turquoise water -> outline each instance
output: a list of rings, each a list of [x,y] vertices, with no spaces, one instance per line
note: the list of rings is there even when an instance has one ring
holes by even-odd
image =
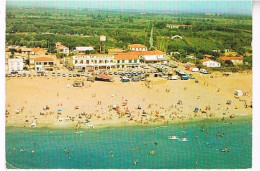
[[[114,127],[99,129],[82,129],[80,134],[71,129],[27,128],[6,127],[6,154],[7,168],[22,168],[26,169],[33,168],[112,168],[129,168],[133,169],[146,168],[251,168],[252,164],[252,124],[251,119],[247,118],[242,120],[228,120],[224,122],[220,120],[195,122],[180,124],[175,124],[159,126],[131,127]],[[175,135],[179,137],[186,137],[190,141],[184,142],[177,140],[168,140],[169,135]],[[226,153],[219,150],[227,146],[231,151]],[[223,137],[217,136],[219,130],[220,135],[224,133]],[[155,151],[154,155],[149,154],[151,150]],[[69,152],[64,152],[65,147]],[[24,149],[24,153],[19,151]],[[35,153],[30,153],[33,149]],[[138,160],[138,164],[133,162]]]

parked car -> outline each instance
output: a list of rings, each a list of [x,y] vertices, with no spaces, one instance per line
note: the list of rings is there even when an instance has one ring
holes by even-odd
[[[65,72],[63,75],[62,73],[62,77],[66,77],[66,76]]]
[[[189,78],[189,76],[187,75],[183,75],[182,77],[181,75],[181,80],[188,80]]]
[[[176,75],[175,76],[171,76],[170,75],[169,80],[178,80],[180,78]]]
[[[130,82],[130,79],[126,77],[122,77],[121,81],[124,82]]]
[[[187,77],[188,75],[190,79],[195,79],[195,77],[191,74],[187,74]]]
[[[205,69],[200,69],[200,73],[207,74],[208,74],[207,70]]]
[[[72,77],[72,74],[70,73],[67,75],[70,77]]]
[[[190,71],[195,72],[199,72],[199,68],[192,68],[192,70]]]
[[[52,72],[52,76],[56,76],[56,73],[54,72]]]
[[[61,73],[57,73],[57,76],[61,76]]]
[[[140,79],[137,77],[133,77],[132,80],[132,82],[138,82]]]

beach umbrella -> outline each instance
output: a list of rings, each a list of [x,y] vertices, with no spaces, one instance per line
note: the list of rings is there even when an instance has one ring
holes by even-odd
[[[57,111],[59,115],[60,114],[62,113],[62,109],[58,109]]]
[[[227,103],[225,104],[231,104],[231,100],[227,100]]]
[[[229,118],[235,118],[235,115],[233,114],[229,116],[231,117]]]

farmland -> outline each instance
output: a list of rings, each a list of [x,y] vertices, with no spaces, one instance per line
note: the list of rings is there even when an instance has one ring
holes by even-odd
[[[106,49],[113,48],[126,48],[129,43],[139,43],[150,47],[149,42],[151,28],[154,28],[153,34],[154,44],[155,48],[162,50],[168,53],[175,51],[185,52],[183,56],[190,53],[203,53],[212,54],[212,50],[217,49],[222,51],[225,49],[232,49],[240,54],[248,53],[251,47],[252,33],[252,17],[244,15],[218,15],[210,16],[203,14],[178,14],[174,15],[149,13],[143,14],[136,12],[135,13],[98,11],[87,10],[59,9],[15,7],[7,7],[6,14],[6,43],[32,47],[39,47],[48,48],[49,52],[54,52],[54,42],[60,41],[71,49],[77,46],[83,46],[92,45],[98,52],[99,48],[99,35],[107,35]],[[170,29],[165,26],[168,24],[187,24],[192,26],[188,28]],[[170,36],[179,35],[183,37],[183,40],[172,40]]]

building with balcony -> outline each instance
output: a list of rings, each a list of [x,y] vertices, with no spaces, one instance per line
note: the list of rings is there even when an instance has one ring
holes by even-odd
[[[65,64],[74,69],[86,70],[87,69],[96,69],[94,70],[101,69],[108,69],[115,68],[116,64],[115,60],[114,59],[114,55],[104,54],[87,54],[89,55],[81,54],[77,54],[65,60],[67,60],[65,63]]]
[[[116,65],[117,68],[127,68],[131,67],[129,68],[139,67],[140,62],[139,57],[137,52],[128,52],[126,53],[120,53],[116,55],[115,56],[114,58],[117,64]]]
[[[34,66],[35,70],[39,72],[46,71],[53,71],[54,69],[55,63],[53,58],[47,57],[37,57],[39,58],[34,58]]]

